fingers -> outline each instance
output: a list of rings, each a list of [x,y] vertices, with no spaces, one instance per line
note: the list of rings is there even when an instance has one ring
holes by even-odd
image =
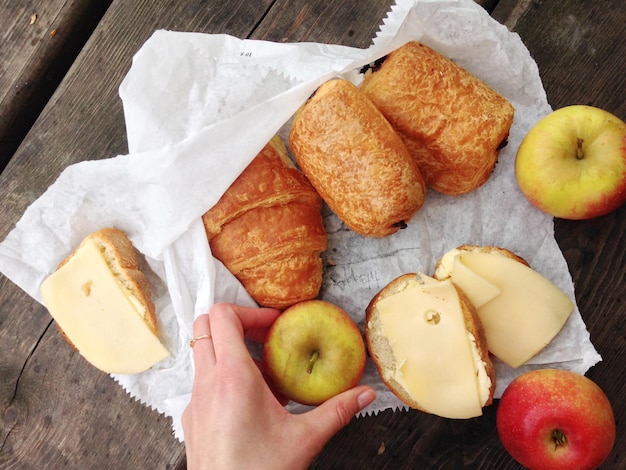
[[[216,357],[249,357],[249,353],[243,340],[245,334],[249,332],[248,336],[259,337],[273,322],[280,313],[278,310],[272,309],[246,307],[230,304],[215,304],[210,312],[211,328]]]
[[[354,388],[333,397],[314,409],[302,415],[303,419],[307,419],[309,428],[314,428],[310,435],[319,442],[312,443],[320,450],[332,436],[349,423],[356,414],[371,403],[375,399],[376,395],[375,391],[369,387],[365,386],[358,386]]]
[[[255,341],[262,342],[268,329],[281,312],[274,309],[246,307],[231,304],[221,303],[213,306],[209,314],[204,314],[197,317],[193,325],[193,336],[191,344],[197,375],[203,376],[215,365],[217,358],[215,344],[217,340],[224,354],[249,354],[243,340],[244,335]]]
[[[197,317],[193,325],[193,354],[196,371],[196,375],[203,376],[207,371],[209,367],[215,364],[216,358],[212,340],[209,315],[205,314]]]
[[[232,304],[226,304],[220,303],[213,306],[212,311],[218,311],[223,312],[230,309],[230,313],[234,313],[239,319],[244,330],[245,331],[253,331],[268,328],[280,314],[279,310],[268,308],[248,307]]]

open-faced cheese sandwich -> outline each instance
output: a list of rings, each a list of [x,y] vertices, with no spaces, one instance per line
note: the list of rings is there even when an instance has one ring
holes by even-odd
[[[203,215],[203,221],[213,256],[220,260],[242,284],[247,291],[260,305],[282,309],[301,301],[316,298],[321,287],[323,266],[321,256],[327,245],[327,237],[321,214],[322,200],[306,178],[295,166],[288,156],[285,145],[279,136],[275,136],[261,151],[238,177],[215,205]]]
[[[462,419],[481,416],[483,407],[491,404],[495,387],[495,370],[489,357],[483,330],[474,308],[462,291],[449,281],[439,281],[422,274],[406,274],[394,280],[381,290],[372,300],[367,308],[365,331],[369,351],[383,381],[395,395],[410,407],[446,418]]]
[[[131,242],[123,231],[115,228],[104,228],[86,237],[75,251],[62,261],[54,272],[40,285],[44,303],[66,339],[88,362],[103,371],[116,374],[129,374],[143,372],[170,355],[159,339],[156,313],[147,279],[139,269],[138,256]]]
[[[357,87],[347,80],[333,79],[320,86],[312,97],[306,102],[293,119],[289,141],[292,153],[304,173],[330,208],[351,230],[364,236],[383,237],[394,233],[403,228],[421,207],[425,196],[425,184],[416,163],[409,154],[401,139],[381,113]]]
[[[449,279],[464,291],[476,309],[483,325],[490,352],[511,367],[516,368],[522,365],[542,350],[562,329],[574,308],[572,301],[553,283],[532,269],[525,260],[505,248],[463,245],[446,253],[437,263],[434,276],[438,279]]]
[[[506,99],[456,63],[423,44],[410,42],[389,53],[378,70],[366,74],[361,88],[389,121],[400,136],[419,167],[428,186],[444,194],[457,195],[469,192],[486,182],[493,170],[501,148],[505,145],[513,121],[514,109]]]

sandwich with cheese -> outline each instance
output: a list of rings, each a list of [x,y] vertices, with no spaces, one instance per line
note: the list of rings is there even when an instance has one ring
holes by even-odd
[[[437,262],[434,277],[440,280],[449,280],[464,291],[476,309],[484,329],[490,353],[515,369],[525,363],[541,351],[562,329],[574,308],[573,302],[552,282],[531,268],[526,261],[508,249],[488,246],[462,245],[448,252]]]
[[[78,248],[60,263],[55,272],[45,279],[40,288],[44,303],[67,341],[89,362],[102,371],[115,374],[130,374],[143,372],[170,355],[159,338],[157,319],[149,284],[144,274],[140,271],[137,252],[124,232],[116,228],[104,228],[87,236],[81,243]]]
[[[462,419],[481,416],[483,407],[491,404],[496,383],[494,368],[489,356],[482,326],[474,308],[463,292],[449,280],[439,281],[422,274],[405,274],[392,281],[373,298],[367,308],[365,330],[368,349],[383,381],[398,398],[412,408],[447,418]]]

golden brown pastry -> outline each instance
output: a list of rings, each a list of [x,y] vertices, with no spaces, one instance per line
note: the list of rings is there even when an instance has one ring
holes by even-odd
[[[345,80],[335,79],[324,83],[295,116],[290,133],[290,148],[303,172],[331,209],[350,229],[364,236],[381,237],[389,235],[406,225],[423,204],[425,192],[425,185],[419,170],[400,138],[380,112],[355,85]]]
[[[428,187],[449,195],[460,195],[475,189],[487,181],[493,170],[500,150],[505,144],[513,121],[514,109],[507,100],[474,76],[450,60],[424,45],[417,42],[410,42],[392,52],[384,61],[379,69],[365,76],[361,89],[382,112],[402,138],[411,155],[415,158]]]
[[[327,238],[321,215],[322,200],[308,181],[289,159],[284,143],[277,135],[263,149],[227,190],[217,204],[203,215],[203,221],[212,252],[240,281],[253,298],[261,305],[282,309],[300,301],[314,298],[318,295],[322,280],[322,263],[320,255],[326,248]]]

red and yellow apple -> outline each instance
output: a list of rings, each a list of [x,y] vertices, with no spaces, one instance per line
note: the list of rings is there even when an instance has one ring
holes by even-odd
[[[357,385],[363,375],[366,359],[366,351],[362,335],[357,325],[348,314],[339,307],[329,302],[321,300],[309,300],[295,304],[284,311],[271,326],[264,345],[263,354],[264,370],[272,385],[277,391],[295,402],[307,405],[317,405],[336,395]]]
[[[597,468],[610,454],[616,438],[616,423],[611,405],[607,397],[597,384],[583,375],[569,371],[556,369],[540,369],[524,373],[513,380],[505,390],[498,405],[496,420],[497,432],[503,445],[513,458],[523,465],[533,470],[550,469],[584,470]]]
[[[515,174],[520,189],[530,202],[539,209],[556,217],[575,220],[592,218],[607,214],[626,202],[626,123],[607,111],[592,106],[572,105],[554,111],[537,122],[523,139],[518,149],[515,164]]]

